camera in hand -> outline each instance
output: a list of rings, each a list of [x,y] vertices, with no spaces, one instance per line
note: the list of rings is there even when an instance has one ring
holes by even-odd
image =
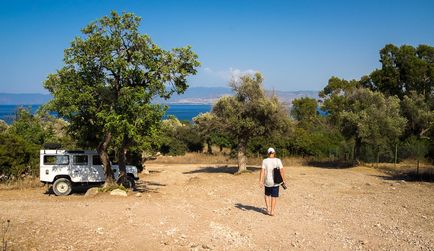
[[[286,190],[287,188],[286,184],[284,183],[281,184],[282,188]]]

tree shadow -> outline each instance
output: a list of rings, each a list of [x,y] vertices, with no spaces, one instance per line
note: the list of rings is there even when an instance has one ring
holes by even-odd
[[[235,206],[237,208],[243,211],[253,211],[264,214],[267,214],[267,212],[264,208],[254,207],[256,206],[245,205],[240,203],[236,203]]]
[[[183,172],[183,174],[187,174],[204,173],[223,173],[236,174],[238,171],[238,167],[234,166],[231,166],[225,165],[223,166],[213,166],[205,167],[190,171],[186,172]],[[260,170],[260,168],[256,167],[249,166],[247,169],[248,172],[254,172]]]
[[[347,161],[321,161],[309,160],[311,161],[307,161],[306,165],[314,167],[329,169],[344,169],[351,168],[356,166],[356,164],[355,162]]]
[[[140,180],[136,182],[136,186],[134,190],[134,191],[142,193],[148,192],[157,193],[159,189],[160,188],[151,188],[150,186],[162,187],[167,185],[166,184],[156,183],[158,182],[144,181]]]
[[[149,173],[152,174],[156,173],[160,173],[163,171],[159,170],[149,170]]]
[[[402,181],[413,182],[427,182],[434,183],[434,174],[432,170],[418,173],[417,174],[416,170],[412,170],[414,171],[400,172],[387,171],[385,175],[372,175],[375,177],[381,178],[385,180],[399,181],[404,180]]]

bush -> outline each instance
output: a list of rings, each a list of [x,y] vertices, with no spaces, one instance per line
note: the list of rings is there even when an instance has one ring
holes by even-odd
[[[29,142],[21,137],[13,134],[9,134],[5,133],[0,133],[0,176],[6,176],[8,179],[13,178],[20,178],[23,174],[38,175],[39,170],[38,165],[39,153],[39,146],[35,144]]]

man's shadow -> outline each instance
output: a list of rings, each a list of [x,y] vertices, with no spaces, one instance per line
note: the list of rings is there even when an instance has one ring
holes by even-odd
[[[264,214],[267,214],[267,212],[264,208],[254,207],[256,206],[245,205],[240,203],[236,203],[235,206],[237,208],[244,211],[253,211]]]

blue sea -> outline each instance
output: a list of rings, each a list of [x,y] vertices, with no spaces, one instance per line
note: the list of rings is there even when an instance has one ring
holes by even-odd
[[[164,118],[167,118],[170,114],[176,117],[180,120],[186,120],[191,121],[195,117],[201,113],[205,113],[211,111],[212,105],[208,104],[169,104],[168,109]],[[6,123],[11,124],[16,117],[16,112],[19,107],[23,107],[28,109],[35,113],[40,106],[41,105],[0,105],[0,120],[4,120]]]

